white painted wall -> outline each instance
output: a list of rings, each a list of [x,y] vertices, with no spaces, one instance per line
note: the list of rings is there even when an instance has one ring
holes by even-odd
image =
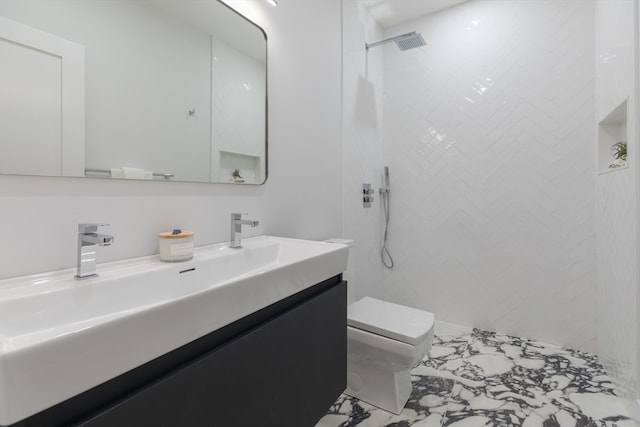
[[[2,278],[75,266],[77,223],[95,221],[111,223],[103,232],[116,236],[114,245],[99,249],[99,261],[108,261],[157,253],[157,233],[177,227],[196,231],[196,245],[228,241],[229,217],[230,212],[245,212],[262,223],[258,228],[248,229],[246,235],[266,234],[313,239],[324,239],[337,236],[341,232],[340,99],[341,58],[340,53],[340,24],[341,4],[339,0],[315,0],[281,1],[279,7],[273,8],[267,2],[228,1],[265,29],[269,38],[268,80],[270,115],[269,148],[269,177],[265,186],[238,186],[215,184],[145,182],[121,182],[89,179],[0,176],[0,224],[5,225],[0,243],[0,274]]]
[[[383,220],[381,200],[377,190],[381,184],[383,162],[382,155],[383,120],[382,76],[383,62],[382,48],[366,50],[364,44],[382,39],[382,30],[357,0],[344,0],[343,5],[343,117],[342,124],[343,146],[342,150],[343,172],[342,180],[343,196],[343,237],[355,240],[355,247],[350,250],[350,262],[353,267],[353,274],[348,278],[350,300],[358,300],[365,296],[383,297],[382,285],[384,269],[380,261],[380,248],[382,236],[381,224]],[[370,208],[363,208],[362,199],[362,183],[370,183],[375,189],[374,202]]]
[[[385,274],[383,284],[366,287],[367,292],[395,302],[432,311],[441,320],[519,335],[585,350],[595,350],[596,324],[595,308],[594,142],[593,3],[579,0],[514,2],[482,0],[469,2],[405,24],[386,29],[385,38],[414,30],[421,32],[428,46],[402,53],[392,44],[383,47],[384,57],[384,162],[391,166],[392,192],[390,248],[397,266]],[[380,219],[364,226],[348,222],[349,214],[358,219],[363,216],[345,200],[345,235],[379,231],[383,225]],[[369,257],[361,257],[355,271],[380,271],[379,244],[373,245]],[[382,165],[373,158],[363,165],[344,156],[345,179],[350,169],[374,170]],[[345,135],[343,153],[353,141]],[[345,73],[345,98],[348,85]]]
[[[640,76],[633,53],[636,48],[638,31],[634,26],[634,18],[637,14],[638,2],[629,0],[621,1],[597,0],[595,4],[596,82],[596,125],[627,98],[628,109],[627,132],[629,168],[598,175],[596,181],[596,224],[598,255],[598,353],[608,370],[615,378],[621,389],[633,400],[638,398],[638,332],[637,325],[638,309],[637,296],[639,283],[638,262],[638,190],[638,157],[632,154],[638,150],[639,144],[637,84]]]

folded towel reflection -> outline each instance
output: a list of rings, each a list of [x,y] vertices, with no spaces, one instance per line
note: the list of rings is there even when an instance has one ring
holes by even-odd
[[[114,168],[110,169],[111,178],[122,179],[130,179],[149,180],[153,180],[153,171],[146,171],[140,168],[126,167],[122,167],[120,168]]]
[[[110,174],[111,178],[119,179],[123,179],[125,177],[121,168],[111,168],[110,170]]]
[[[123,175],[125,179],[144,179],[144,170],[140,168],[126,167],[122,167]]]

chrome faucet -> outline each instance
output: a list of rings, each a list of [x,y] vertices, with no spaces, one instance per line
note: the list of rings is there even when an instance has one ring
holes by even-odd
[[[99,276],[96,272],[97,246],[107,246],[112,244],[114,239],[113,236],[105,235],[97,233],[98,227],[107,225],[109,224],[103,224],[83,223],[78,225],[77,258],[77,273],[74,277],[77,279],[82,279]]]
[[[242,220],[241,218],[243,214],[239,213],[231,213],[231,226],[230,243],[229,247],[234,248],[242,248],[241,241],[241,235],[242,225],[250,225],[251,227],[255,227],[259,225],[259,221],[247,220]]]

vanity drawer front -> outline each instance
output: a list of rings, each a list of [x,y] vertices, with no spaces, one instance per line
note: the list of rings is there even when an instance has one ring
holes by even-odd
[[[297,427],[313,426],[346,387],[346,282],[342,281],[323,292],[301,302],[221,346],[186,364],[134,394],[115,404],[94,417],[76,425],[86,427],[110,427],[118,425],[155,426],[232,426]]]

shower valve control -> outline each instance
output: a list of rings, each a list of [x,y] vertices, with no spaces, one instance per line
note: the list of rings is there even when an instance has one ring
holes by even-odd
[[[370,208],[371,204],[374,200],[373,193],[374,195],[374,190],[371,186],[371,184],[363,184],[362,193],[363,208]]]

